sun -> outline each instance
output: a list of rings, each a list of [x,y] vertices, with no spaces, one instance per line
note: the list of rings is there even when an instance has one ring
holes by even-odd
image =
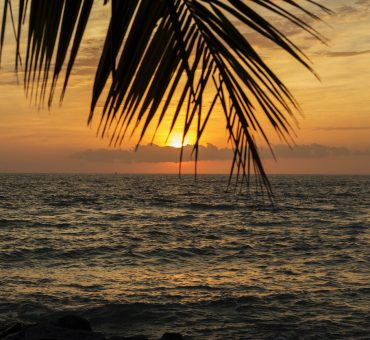
[[[172,133],[171,133],[166,143],[166,146],[168,146],[176,148],[180,148],[183,146],[189,145],[193,145],[194,143],[195,138],[193,133],[191,132],[189,132],[185,137],[183,142],[183,133],[180,131],[176,131]]]
[[[183,138],[181,133],[172,133],[167,142],[167,145],[176,148],[181,148],[183,144],[182,143],[182,138]]]

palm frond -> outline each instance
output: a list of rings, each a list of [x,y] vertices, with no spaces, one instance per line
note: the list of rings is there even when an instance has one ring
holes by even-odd
[[[235,172],[243,180],[248,179],[250,170],[254,168],[265,188],[270,192],[270,186],[260,158],[255,136],[259,133],[270,146],[269,139],[261,122],[261,116],[265,116],[281,138],[287,138],[292,132],[290,120],[298,106],[290,92],[264,61],[235,23],[239,23],[269,40],[287,52],[307,69],[313,72],[308,58],[289,38],[259,13],[258,8],[280,16],[323,42],[323,37],[299,16],[303,14],[315,20],[321,19],[307,8],[313,5],[320,10],[330,13],[328,9],[312,0],[297,1],[293,0],[145,0],[135,1],[111,0],[111,16],[93,87],[90,114],[87,122],[91,123],[97,103],[107,89],[98,132],[103,136],[109,135],[110,143],[115,146],[120,145],[127,134],[139,133],[138,145],[147,133],[150,126],[154,125],[156,133],[167,116],[171,122],[168,134],[172,131],[181,117],[184,121],[183,138],[194,128],[196,137],[194,148],[195,159],[198,160],[199,142],[213,113],[220,108],[224,113],[226,126],[234,151],[231,173]],[[48,106],[52,105],[56,85],[63,66],[68,59],[66,73],[61,98],[63,98],[71,72],[89,17],[93,0],[30,0],[28,42],[25,62],[24,83],[27,94],[41,104],[49,87]],[[27,7],[27,2],[19,0],[19,17],[16,38],[18,47],[21,31],[21,22]],[[0,56],[3,47],[5,27],[10,0],[4,0],[5,7],[0,38]],[[208,92],[212,92],[211,98],[205,98]],[[175,103],[175,110],[170,106]],[[70,56],[66,58],[70,48]]]

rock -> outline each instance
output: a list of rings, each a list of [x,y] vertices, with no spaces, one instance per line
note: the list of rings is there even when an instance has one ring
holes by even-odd
[[[21,323],[18,322],[8,325],[4,328],[0,330],[0,339],[2,339],[11,334],[14,334],[19,332],[23,329],[23,325]]]
[[[110,337],[106,340],[148,340],[148,337],[147,337],[143,335],[139,335],[135,336],[126,337],[122,336],[116,336]]]
[[[161,340],[183,340],[183,336],[179,333],[175,333],[167,332],[161,337]]]
[[[40,323],[32,325],[21,326],[18,332],[15,329],[10,333],[4,337],[0,338],[2,340],[107,340],[103,334],[83,329],[76,329],[64,328],[55,324],[54,322],[45,321]]]
[[[84,318],[80,316],[71,314],[67,314],[59,318],[55,323],[56,326],[67,329],[78,330],[92,331],[91,325],[90,325],[89,321]]]
[[[35,326],[27,328],[25,331],[25,340],[36,340],[45,339],[52,340],[50,339],[57,340],[105,340],[105,336],[100,333],[93,332],[88,330],[73,329],[67,328],[63,328],[59,326],[55,326],[51,324],[42,324],[42,323]]]
[[[92,331],[92,328],[88,320],[75,314],[66,314],[57,318],[56,316],[48,317],[36,324],[24,324],[17,322],[10,324],[4,326],[0,325],[0,340],[148,340],[148,337],[144,335],[128,336],[119,336],[107,337],[101,333]],[[175,333],[166,333],[162,339],[169,340],[173,339],[175,340],[183,338]]]

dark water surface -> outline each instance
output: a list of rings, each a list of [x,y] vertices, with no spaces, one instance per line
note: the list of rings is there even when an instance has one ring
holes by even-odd
[[[277,206],[270,206],[245,194],[225,193],[227,178],[223,176],[201,176],[196,184],[192,175],[179,180],[177,176],[75,175],[4,175],[0,176],[0,322],[16,318],[28,321],[38,320],[44,314],[68,309],[77,311],[90,319],[95,329],[111,334],[146,334],[154,338],[166,331],[177,330],[192,339],[329,338],[339,339],[356,338],[369,339],[370,329],[370,176],[271,176]]]

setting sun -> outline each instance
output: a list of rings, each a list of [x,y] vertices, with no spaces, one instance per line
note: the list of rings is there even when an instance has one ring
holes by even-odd
[[[183,136],[181,132],[174,132],[176,133],[172,133],[168,139],[166,145],[169,146],[177,148],[181,148],[184,144],[184,146],[190,144],[191,144],[190,140],[188,136],[185,137],[184,143],[182,142],[183,138]]]
[[[175,134],[171,135],[167,143],[167,145],[173,147],[177,148],[181,148],[182,144],[182,135],[180,134]]]

